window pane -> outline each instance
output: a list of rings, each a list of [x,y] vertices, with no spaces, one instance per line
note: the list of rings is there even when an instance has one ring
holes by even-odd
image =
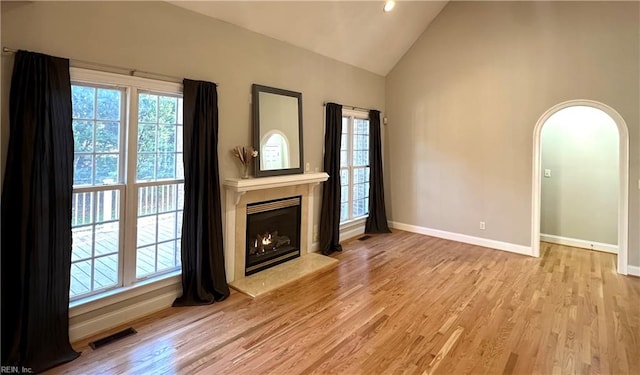
[[[181,240],[176,240],[175,243],[176,244],[175,247],[176,267],[181,267]],[[180,228],[181,226],[181,220],[180,222]]]
[[[176,242],[174,241],[169,241],[158,245],[157,257],[158,263],[157,272],[165,271],[172,269],[176,267],[176,248],[175,250]]]
[[[363,191],[364,193],[364,185],[362,184],[354,184],[353,187],[353,199],[356,200],[363,198],[364,196]]]
[[[363,134],[368,135],[369,133],[369,121],[366,119],[355,119],[354,122],[354,134]]]
[[[178,201],[177,206],[180,209],[182,209],[184,205],[184,184],[177,184]]]
[[[340,167],[348,167],[348,151],[341,151],[340,154]]]
[[[140,247],[156,243],[157,241],[156,235],[157,233],[157,218],[156,214],[151,216],[143,217],[139,217],[137,221],[137,246]]]
[[[369,167],[359,167],[353,169],[354,171],[354,183],[361,183],[368,182],[369,180]]]
[[[119,219],[120,200],[120,191],[116,190],[111,190],[107,191],[100,191],[96,193],[97,202],[96,203],[96,222],[101,222],[117,220]]]
[[[158,125],[158,152],[176,152],[176,127],[173,125]]]
[[[340,177],[341,181],[340,184],[343,185],[347,185],[348,187],[349,181],[349,170],[347,169],[341,169],[340,172]]]
[[[74,185],[89,185],[93,184],[93,155],[76,155],[74,158]]]
[[[343,222],[347,220],[348,220],[348,214],[349,216],[348,209],[348,203],[346,202],[341,204],[340,221]]]
[[[118,254],[114,254],[112,255],[96,258],[94,262],[94,289],[101,289],[116,286],[118,282]]]
[[[368,164],[368,158],[369,152],[367,151],[354,151],[353,154],[353,166],[367,166]]]
[[[73,298],[77,296],[91,292],[92,288],[92,281],[91,277],[92,271],[91,263],[92,264],[91,260],[87,260],[71,264],[71,269],[70,298]]]
[[[119,121],[121,113],[121,90],[112,89],[98,88],[97,91],[97,114],[96,118],[101,119],[108,120],[112,120]]]
[[[87,259],[91,258],[92,254],[93,230],[93,226],[83,226],[85,227],[72,228],[72,262],[80,260]]]
[[[74,227],[88,224],[93,222],[92,215],[93,204],[92,201],[93,197],[93,193],[87,192],[81,193],[74,193],[72,197],[72,226]]]
[[[178,98],[177,105],[178,106],[177,111],[177,124],[183,124],[183,98]]]
[[[95,118],[94,108],[95,110],[95,89],[96,88],[76,85],[72,85],[72,117],[75,119],[91,119]]]
[[[162,212],[175,211],[177,202],[177,186],[172,184],[173,185],[164,185],[158,186],[158,199],[157,197],[158,204],[157,211]]]
[[[156,125],[139,125],[138,130],[138,152],[156,152]]]
[[[141,278],[149,275],[155,273],[156,267],[156,245],[153,245],[137,249],[136,264],[136,277]]]
[[[121,149],[120,145],[122,109],[121,103],[123,95],[123,89],[111,89],[77,85],[72,85],[72,104],[74,147],[74,185],[101,185],[107,183],[115,183],[119,181],[119,166]],[[100,155],[108,152],[111,155]]]
[[[354,138],[354,150],[368,150],[368,146],[369,136],[367,135],[355,135]]]
[[[73,120],[73,124],[74,150],[75,153],[86,152],[93,152],[93,135],[94,125],[93,121],[87,121]]]
[[[176,129],[176,151],[181,153],[182,151],[183,153],[183,135],[184,133],[183,126],[177,126]]]
[[[363,198],[358,200],[354,200],[353,205],[353,216],[354,218],[366,215],[367,211],[366,202]]]
[[[95,157],[95,184],[112,184],[118,182],[118,154],[113,154],[103,155],[97,154]]]
[[[161,242],[176,238],[176,212],[158,215],[158,242]]]
[[[117,253],[119,248],[119,222],[110,222],[110,223],[95,225],[95,256],[116,253]]]
[[[156,154],[139,154],[137,160],[137,181],[146,180],[154,180],[156,175],[155,173],[156,165],[155,167],[156,158]]]
[[[175,248],[181,237],[184,195],[184,184],[164,184],[156,186],[138,188],[138,226],[137,257],[138,261],[136,273],[137,278],[149,277],[164,272],[172,271],[180,266],[179,257],[179,248]],[[146,214],[150,216],[141,216]]]
[[[119,135],[120,127],[120,122],[96,122],[96,143],[95,148],[96,152],[111,152],[109,153],[119,152],[120,134]]]
[[[158,118],[157,114],[158,104],[158,97],[155,95],[144,93],[139,94],[138,109],[138,119],[139,123],[157,123]]]
[[[348,193],[348,186],[342,186],[341,189],[341,197],[340,201],[343,202],[348,202],[349,198]]]
[[[158,122],[162,124],[177,124],[177,97],[159,96],[158,115]]]
[[[137,181],[150,181],[168,179],[182,179],[184,175],[182,154],[183,146],[183,126],[179,125],[182,121],[182,99],[171,96],[143,93],[139,95],[139,115],[140,123],[138,127],[138,152]]]
[[[91,293],[119,285],[119,254],[121,250],[120,241],[120,222],[118,221],[120,208],[120,191],[116,189],[109,190],[86,192],[74,192],[72,199],[72,257],[70,297],[76,299]]]
[[[176,162],[174,153],[163,153],[158,155],[158,161],[157,172],[156,179],[175,179],[176,175]]]
[[[183,179],[184,177],[184,168],[183,153],[177,153],[176,156],[176,179]]]

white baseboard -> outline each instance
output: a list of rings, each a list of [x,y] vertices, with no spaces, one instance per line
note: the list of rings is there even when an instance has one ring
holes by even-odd
[[[145,300],[139,302],[111,312],[99,315],[93,318],[80,322],[76,324],[70,325],[69,330],[70,341],[75,342],[101,332],[151,314],[171,306],[173,302],[181,293],[181,284],[175,289],[152,298]]]
[[[390,221],[389,225],[394,228],[407,231],[445,239],[465,243],[489,248],[525,255],[532,256],[532,251],[531,247],[477,237],[445,231]]]
[[[640,277],[640,267],[636,266],[628,265],[627,268],[627,274],[629,275],[636,276]]]
[[[594,250],[617,254],[618,252],[618,246],[610,244],[596,242],[585,240],[571,238],[553,235],[545,234],[540,233],[540,240],[543,241],[557,244]]]

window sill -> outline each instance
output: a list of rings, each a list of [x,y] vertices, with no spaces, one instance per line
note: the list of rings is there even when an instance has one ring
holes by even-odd
[[[340,228],[341,230],[350,228],[361,225],[365,223],[368,217],[368,215],[364,215],[366,216],[359,217],[355,219],[348,220],[340,223]]]
[[[347,240],[359,236],[363,234],[365,229],[365,225],[368,215],[350,220],[344,222],[340,224],[340,240]]]
[[[142,295],[170,286],[180,285],[181,281],[181,269],[167,274],[141,281],[133,285],[127,287],[123,287],[111,290],[74,301],[69,304],[69,317],[72,318],[84,314]]]

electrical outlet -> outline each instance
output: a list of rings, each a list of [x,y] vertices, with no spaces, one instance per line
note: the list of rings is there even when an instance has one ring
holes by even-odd
[[[486,228],[485,223],[484,221],[480,221],[479,226],[479,227],[481,230],[485,230]]]
[[[549,169],[544,169],[544,177],[546,178],[550,178],[551,176],[551,170]]]

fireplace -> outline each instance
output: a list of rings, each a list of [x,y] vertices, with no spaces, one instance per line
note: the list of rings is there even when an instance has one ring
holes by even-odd
[[[246,231],[245,277],[252,274],[300,256],[301,220],[301,196],[286,198],[247,204]]]

